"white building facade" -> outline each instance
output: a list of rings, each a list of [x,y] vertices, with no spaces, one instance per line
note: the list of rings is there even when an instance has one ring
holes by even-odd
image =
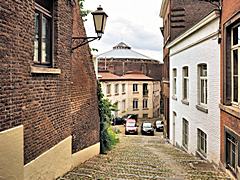
[[[219,108],[220,98],[220,45],[218,44],[219,26],[219,16],[217,12],[212,12],[200,22],[178,37],[167,46],[170,48],[170,142],[175,145],[179,146],[188,152],[202,157],[218,164],[220,159],[220,112]]]
[[[99,79],[101,83],[102,91],[105,97],[111,101],[109,102],[116,103],[118,111],[114,112],[116,117],[121,117],[127,114],[138,114],[138,118],[149,119],[156,117],[159,117],[160,112],[160,81],[157,81],[143,74],[135,73],[126,74],[122,76],[118,76],[113,74],[109,72],[99,72]]]

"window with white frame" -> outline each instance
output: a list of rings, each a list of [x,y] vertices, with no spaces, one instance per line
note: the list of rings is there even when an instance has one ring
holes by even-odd
[[[186,148],[188,148],[189,134],[189,124],[187,120],[183,118],[182,124],[183,122],[182,126],[183,124],[182,129],[182,145]]]
[[[207,86],[207,64],[200,64],[199,66],[198,64],[199,76],[199,104],[205,106],[207,105],[207,95],[208,91]]]
[[[115,84],[115,94],[118,94],[119,92],[119,84]]]
[[[133,92],[138,92],[138,84],[133,84]]]
[[[207,137],[206,133],[204,133],[201,129],[197,129],[197,144],[198,152],[199,152],[204,156],[206,157],[207,153]]]
[[[149,108],[148,107],[148,100],[147,99],[143,99],[143,109]]]
[[[189,80],[188,71],[188,67],[186,66],[184,67],[183,68],[183,91],[182,89],[183,93],[183,100],[188,100],[189,92]]]
[[[106,92],[107,90],[106,94],[109,95],[111,94],[111,84],[109,84],[107,85],[107,89]]]
[[[239,105],[240,103],[240,94],[239,90],[240,78],[240,64],[238,61],[238,59],[240,55],[240,24],[239,24],[235,26],[234,26],[231,31],[231,74],[232,94],[232,103],[236,105]]]
[[[177,87],[176,88],[177,84],[177,69],[173,69],[173,73],[172,71],[173,75],[173,90],[172,88],[173,92],[173,96],[176,96],[177,89],[176,91]]]
[[[228,131],[226,132],[225,133],[225,150],[226,166],[234,172],[236,173],[238,168],[240,168],[240,144],[239,137],[232,133],[233,132]]]
[[[124,84],[122,84],[122,93],[125,93],[126,91],[126,85]]]
[[[133,109],[138,109],[138,99],[134,99],[133,102]]]
[[[34,45],[34,58],[33,60],[35,64],[51,66],[53,53],[52,55],[53,44],[52,40],[53,32],[53,6],[54,2],[51,0],[46,1],[40,0],[35,0],[35,24]]]

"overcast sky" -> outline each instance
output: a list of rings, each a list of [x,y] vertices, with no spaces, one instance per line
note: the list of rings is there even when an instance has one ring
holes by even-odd
[[[111,50],[113,46],[117,45],[119,42],[123,42],[132,47],[132,49],[138,52],[155,59],[162,61],[162,36],[160,30],[161,25],[162,27],[162,21],[159,15],[162,0],[96,0],[85,0],[84,8],[93,11],[95,11],[98,6],[101,5],[103,9],[109,16],[107,22],[105,32],[100,40],[96,40],[91,43],[89,47],[98,49],[98,52],[94,52],[95,55],[104,53],[105,52]],[[94,29],[94,25],[91,14],[87,16],[88,20],[85,22],[85,26],[88,36],[96,36]]]

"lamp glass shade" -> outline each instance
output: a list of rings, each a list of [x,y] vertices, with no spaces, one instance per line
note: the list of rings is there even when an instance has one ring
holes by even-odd
[[[106,24],[107,17],[108,17],[106,13],[105,13],[101,7],[100,5],[95,12],[92,12],[93,18],[94,20],[95,30],[99,37],[100,36],[104,33],[104,32]]]

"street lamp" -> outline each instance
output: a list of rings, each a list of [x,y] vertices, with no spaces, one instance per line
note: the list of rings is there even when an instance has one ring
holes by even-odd
[[[97,32],[97,37],[72,37],[72,51],[77,48],[82,46],[88,43],[97,39],[100,40],[102,36],[103,33],[104,35],[105,25],[106,27],[106,22],[108,15],[104,12],[102,7],[100,6],[99,6],[96,11],[92,12],[94,22],[95,30],[96,34]]]

